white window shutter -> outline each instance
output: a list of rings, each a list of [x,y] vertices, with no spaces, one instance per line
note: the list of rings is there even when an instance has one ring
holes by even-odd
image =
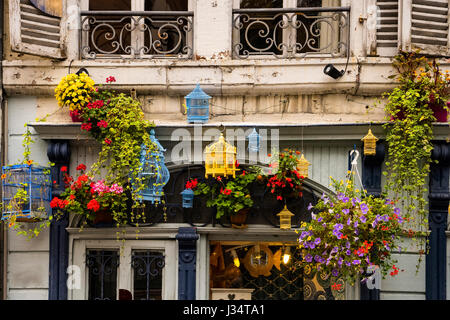
[[[380,56],[393,56],[398,53],[399,45],[399,0],[376,0],[376,4],[377,10],[376,15],[377,19],[376,24],[376,54]]]
[[[65,59],[64,38],[62,24],[62,18],[55,14],[62,13],[62,0],[51,0],[47,1],[41,0],[9,0],[9,7],[10,31],[11,44],[12,50],[18,52],[58,59]],[[61,6],[55,9],[54,4],[59,2]],[[44,10],[47,3],[49,10]]]
[[[406,17],[404,27],[403,50],[410,51],[420,49],[422,53],[431,55],[450,56],[449,43],[449,0],[405,0],[404,13]]]

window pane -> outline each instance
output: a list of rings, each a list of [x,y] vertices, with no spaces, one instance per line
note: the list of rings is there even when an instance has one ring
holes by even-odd
[[[322,5],[322,0],[297,0],[297,7],[321,7]]]
[[[281,27],[282,20],[282,16],[272,13],[252,13],[248,14],[249,19],[242,18],[243,25],[240,31],[240,40],[242,47],[239,52],[242,56],[246,52],[252,52],[264,54],[282,54],[282,49],[280,45],[282,42],[282,33],[283,31]],[[240,9],[263,8],[283,8],[283,0],[241,0],[240,5]]]
[[[130,28],[131,19],[123,16],[93,16],[90,21],[89,30],[89,47],[92,53],[101,54],[130,54],[131,33]],[[89,0],[89,11],[131,11],[131,0]]]
[[[309,52],[329,54],[338,51],[337,45],[340,40],[340,30],[339,26],[340,20],[340,16],[334,12],[305,12],[297,15],[297,40],[296,53],[305,53]],[[297,7],[340,7],[340,0],[297,0]]]
[[[148,11],[188,11],[188,0],[145,0],[145,10]]]
[[[164,255],[162,252],[150,251],[134,251],[132,257],[132,265],[134,272],[133,282],[134,291],[133,296],[134,300],[162,300],[162,273],[165,263]]]
[[[130,11],[131,9],[131,0],[90,0],[89,3],[89,10],[93,11],[100,10],[116,11],[121,10]]]
[[[117,269],[119,265],[119,257],[117,251],[89,250],[86,257],[86,264],[89,270],[89,278],[88,283],[89,287],[88,300],[116,300],[117,274]]]
[[[283,1],[281,0],[241,0],[240,3],[240,7],[241,9],[248,8],[282,8],[283,6]]]

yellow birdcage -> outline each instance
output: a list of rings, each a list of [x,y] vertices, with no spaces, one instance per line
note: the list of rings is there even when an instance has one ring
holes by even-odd
[[[280,229],[284,230],[288,230],[291,229],[291,220],[294,215],[293,213],[292,213],[288,210],[286,204],[284,208],[279,214],[278,212],[277,216],[279,216],[280,222]]]
[[[369,129],[368,133],[365,137],[361,139],[364,143],[364,155],[375,155],[376,153],[376,143],[379,139],[373,135],[371,129]]]
[[[297,170],[300,174],[302,176],[305,178],[309,177],[308,176],[308,169],[310,165],[310,163],[304,156],[304,154],[302,154],[300,159],[298,161],[297,166]]]
[[[226,176],[231,175],[235,178],[235,172],[239,169],[236,169],[236,147],[233,146],[225,141],[222,133],[218,141],[211,144],[205,148],[205,176],[207,179],[210,174],[214,177],[219,176]]]

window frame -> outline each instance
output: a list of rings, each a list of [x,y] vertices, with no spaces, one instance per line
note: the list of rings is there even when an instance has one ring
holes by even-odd
[[[117,251],[119,256],[119,266],[117,272],[117,281],[116,300],[119,296],[119,289],[124,289],[129,290],[133,295],[134,277],[134,271],[131,264],[132,254],[134,250],[142,251],[145,250],[158,251],[163,253],[165,258],[165,265],[162,271],[162,300],[177,300],[177,292],[178,274],[177,270],[178,262],[178,255],[177,244],[175,240],[154,240],[150,239],[134,240],[127,240],[122,244],[115,240],[104,240],[78,239],[73,242],[72,253],[72,265],[79,266],[80,276],[79,288],[68,289],[68,300],[87,300],[89,296],[89,269],[86,265],[87,252],[90,250],[106,250]]]

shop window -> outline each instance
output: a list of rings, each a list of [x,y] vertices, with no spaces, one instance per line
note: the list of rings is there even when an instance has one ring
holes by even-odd
[[[301,258],[301,251],[295,243],[226,241],[212,241],[210,248],[210,298],[227,300],[232,299],[258,300],[345,300],[345,284],[342,279],[329,277],[322,274],[317,274],[299,267],[297,263]],[[290,257],[285,259],[285,255]]]

